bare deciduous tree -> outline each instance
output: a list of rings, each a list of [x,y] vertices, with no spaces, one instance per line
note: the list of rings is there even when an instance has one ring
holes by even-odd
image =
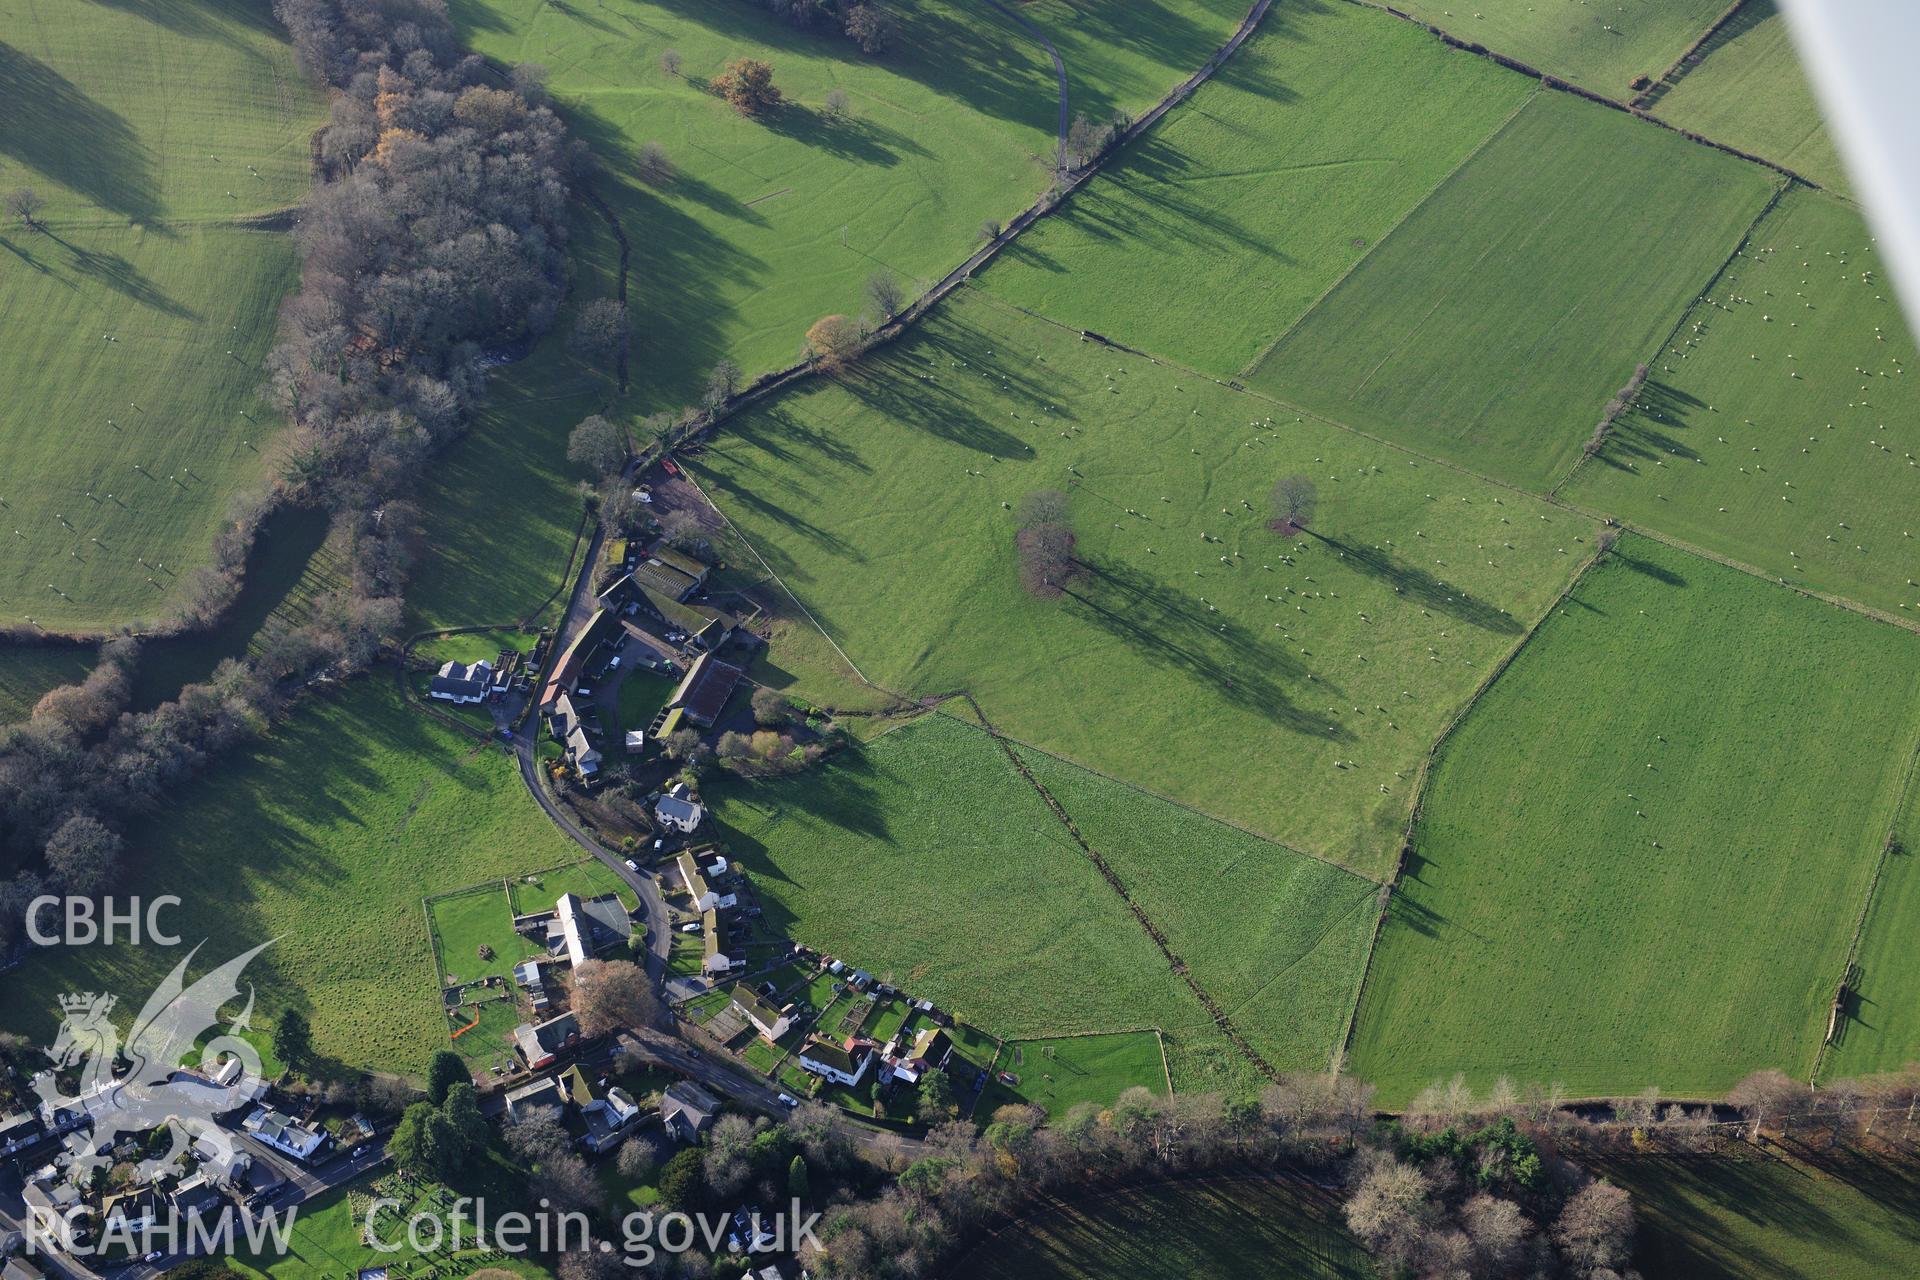
[[[1282,477],[1274,485],[1269,498],[1273,514],[1269,528],[1284,537],[1292,537],[1303,531],[1312,520],[1317,509],[1317,488],[1307,476],[1297,473]]]
[[[1631,1199],[1626,1191],[1602,1180],[1590,1183],[1570,1197],[1552,1227],[1552,1237],[1575,1275],[1583,1277],[1612,1277],[1631,1260],[1635,1218]]]
[[[8,213],[30,230],[38,227],[37,216],[39,211],[44,205],[44,200],[32,188],[22,187],[10,191],[5,198],[5,205]]]
[[[628,443],[625,431],[601,415],[595,414],[582,420],[573,430],[569,437],[567,456],[570,462],[587,467],[597,475],[610,476],[618,473],[628,459]]]
[[[619,1029],[651,1026],[658,1019],[659,1005],[651,983],[643,969],[626,960],[589,960],[573,969],[573,1011],[585,1036],[593,1036]]]
[[[649,141],[641,147],[636,165],[636,173],[642,183],[653,187],[664,186],[673,180],[676,170],[663,145],[656,141]]]
[[[664,50],[660,56],[660,67],[665,74],[677,76],[681,73],[682,59],[678,50],[670,47]]]
[[[905,290],[891,271],[882,268],[869,277],[866,288],[868,296],[883,319],[891,320],[902,310],[906,302]]]

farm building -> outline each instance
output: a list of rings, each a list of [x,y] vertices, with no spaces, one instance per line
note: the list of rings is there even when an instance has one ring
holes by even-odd
[[[675,602],[684,601],[705,585],[711,572],[710,567],[696,558],[664,546],[658,546],[643,558],[630,575],[636,587],[669,597]]]
[[[695,660],[670,699],[669,706],[681,709],[686,719],[699,726],[710,727],[716,722],[744,672],[740,668],[720,660],[711,653],[705,653]]]
[[[784,1013],[776,1009],[751,991],[736,991],[732,1004],[763,1038],[771,1042],[777,1041],[791,1029],[792,1019]]]
[[[809,1038],[799,1054],[800,1066],[807,1071],[848,1087],[857,1086],[870,1068],[873,1056],[864,1045],[851,1049],[823,1040]]]
[[[683,1142],[694,1142],[713,1123],[721,1106],[720,1101],[702,1086],[691,1081],[678,1081],[664,1091],[660,1109],[661,1122],[668,1133]]]
[[[485,659],[469,665],[451,661],[444,664],[430,682],[429,696],[434,699],[465,705],[484,702],[494,682],[494,666]]]

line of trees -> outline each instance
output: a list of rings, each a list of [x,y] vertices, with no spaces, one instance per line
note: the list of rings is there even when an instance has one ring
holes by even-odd
[[[1643,388],[1649,373],[1649,365],[1638,364],[1630,378],[1607,403],[1600,419],[1584,448],[1584,455],[1590,458],[1600,453],[1617,419],[1634,403]]]
[[[488,353],[523,349],[550,326],[563,299],[568,188],[583,160],[548,103],[537,68],[518,67],[500,84],[479,57],[462,53],[441,0],[275,0],[303,70],[334,90],[329,121],[314,139],[315,187],[294,231],[302,262],[299,287],[282,308],[281,339],[268,361],[271,392],[290,417],[272,491],[237,497],[214,544],[214,564],[190,582],[181,626],[216,619],[237,594],[254,532],[280,501],[319,505],[332,512],[332,540],[349,565],[343,586],[318,598],[301,626],[263,636],[258,653],[222,663],[209,679],[150,712],[129,710],[137,643],[110,640],[88,680],[47,694],[27,722],[0,729],[0,863],[14,871],[0,886],[0,956],[22,944],[26,903],[41,893],[94,893],[110,885],[125,827],[219,755],[265,728],[309,679],[362,670],[398,631],[415,514],[406,501],[434,453],[462,433],[485,388]]]

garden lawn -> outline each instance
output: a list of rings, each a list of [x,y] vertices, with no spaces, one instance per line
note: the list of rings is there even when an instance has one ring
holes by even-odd
[[[493,882],[427,901],[427,911],[443,977],[450,982],[472,983],[487,977],[510,978],[515,965],[544,953],[513,929],[513,915],[503,883]],[[491,949],[494,959],[483,961],[478,952],[483,945]]]
[[[293,243],[278,233],[192,225],[174,228],[70,227],[27,233],[10,224],[0,231],[0,376],[0,539],[0,607],[9,626],[32,620],[50,631],[91,631],[158,620],[184,603],[193,570],[207,564],[231,495],[265,481],[262,453],[281,421],[258,394],[280,297],[295,279]],[[0,42],[0,61],[14,52]]]
[[[1623,1096],[1651,1085],[1677,1097],[1718,1095],[1755,1068],[1809,1074],[1858,914],[1920,732],[1920,650],[1912,635],[1647,540],[1629,537],[1579,584],[1443,746],[1363,998],[1349,1065],[1357,1077],[1376,1083],[1387,1106],[1458,1072],[1478,1091],[1506,1075],[1516,1084],[1560,1082],[1572,1096]]]
[[[1872,1280],[1913,1273],[1920,1228],[1920,1169],[1896,1162],[1838,1160],[1829,1166],[1770,1159],[1719,1158],[1702,1160],[1620,1159],[1603,1165],[1604,1176],[1632,1193],[1639,1226],[1634,1263],[1646,1280]]]
[[[1634,96],[1633,81],[1641,75],[1656,80],[1726,9],[1725,0],[1623,0],[1587,5],[1565,0],[1475,0],[1464,7],[1449,0],[1398,0],[1396,7],[1462,38],[1622,102]]]
[[[1916,929],[1920,929],[1920,826],[1920,785],[1910,778],[1905,799],[1893,828],[1894,845],[1887,854],[1855,955],[1856,971],[1840,1040],[1828,1050],[1820,1066],[1823,1081],[1899,1071],[1920,1060],[1920,949],[1912,945]]]
[[[1129,1087],[1146,1087],[1158,1096],[1166,1093],[1167,1070],[1157,1035],[1148,1030],[1104,1035],[1016,1041],[1006,1043],[975,1111],[976,1121],[987,1122],[999,1106],[1020,1103],[1042,1106],[1056,1120],[1081,1102],[1107,1108]],[[1009,1085],[998,1079],[1000,1072],[1010,1072],[1018,1077],[1018,1085]],[[988,1058],[975,1064],[985,1070],[991,1063]]]
[[[1628,380],[1735,248],[1780,181],[1767,170],[1566,93],[1541,93],[1413,214],[1277,345],[1248,381],[1282,399],[1529,489],[1545,490],[1574,463],[1609,397]]]
[[[1373,1280],[1377,1273],[1364,1251],[1344,1230],[1336,1197],[1304,1185],[1278,1179],[1209,1177],[1117,1192],[1051,1209],[1004,1230],[965,1257],[964,1273],[979,1280],[1127,1280],[1147,1276],[1178,1276],[1188,1280],[1236,1280],[1256,1276],[1285,1277],[1289,1280]]]
[[[638,417],[696,402],[710,367],[726,356],[752,375],[791,363],[810,324],[826,313],[859,313],[868,276],[884,268],[906,283],[935,280],[971,252],[983,218],[1009,218],[1045,188],[1052,170],[1057,101],[1052,69],[1038,43],[999,13],[950,0],[913,0],[893,6],[904,31],[898,47],[871,59],[836,31],[799,31],[747,0],[612,0],[604,7],[556,7],[531,0],[459,0],[452,9],[464,41],[484,56],[543,64],[573,133],[588,143],[605,171],[596,187],[614,209],[636,254],[628,295],[633,325],[631,416]],[[766,121],[742,118],[706,86],[727,61],[742,56],[767,60],[789,105]],[[678,174],[656,189],[639,181],[637,158],[648,141],[663,145]],[[849,97],[847,118],[833,119],[823,104],[836,88]],[[661,69],[661,56],[671,48],[681,55],[678,75]]]
[[[560,896],[573,892],[584,899],[610,894],[618,897],[629,910],[636,909],[635,895],[614,871],[596,859],[587,859],[518,879],[512,883],[512,898],[517,912],[528,913],[552,909]]]
[[[1702,50],[1699,61],[1658,97],[1654,110],[1657,117],[1778,163],[1821,185],[1846,194],[1847,177],[1786,27],[1772,0],[1751,0]]]
[[[28,0],[0,3],[0,96],[9,106],[0,128],[0,191],[30,186],[47,201],[43,216],[62,225],[149,226],[163,220],[213,221],[292,205],[308,191],[309,135],[326,116],[320,96],[296,69],[287,37],[268,6],[249,0],[197,0],[190,4],[35,4]]]
[[[1326,1070],[1342,1040],[1359,988],[1377,917],[1376,883],[1031,749],[1021,749],[1022,759],[1125,884],[1132,899],[1154,921],[1200,985],[1216,999],[1249,1042],[1279,1069]]]
[[[881,354],[736,420],[688,467],[870,681],[915,696],[970,690],[999,729],[1020,740],[1378,877],[1388,873],[1411,805],[1413,772],[1441,728],[1589,555],[1589,521],[1314,421],[1264,421],[1276,405],[1086,342],[971,290]],[[1013,508],[1025,493],[1065,488],[1086,572],[1057,600],[1035,599],[1018,586]],[[1285,541],[1267,529],[1269,489],[1290,472],[1311,476],[1320,494],[1312,535]],[[816,684],[796,665],[793,692],[810,697]],[[1258,785],[1248,782],[1246,761],[1262,761]]]
[[[202,962],[218,962],[254,944],[277,938],[245,975],[260,990],[255,1025],[270,1025],[279,1008],[292,1003],[309,1013],[317,1051],[345,1066],[417,1073],[445,1039],[447,1024],[439,1007],[423,897],[565,860],[573,849],[529,800],[510,756],[403,706],[390,678],[365,678],[330,699],[312,699],[264,742],[222,760],[216,773],[183,789],[181,799],[129,833],[129,865],[117,892],[146,898],[175,893],[183,902],[165,921],[188,947],[207,939]],[[0,990],[0,1024],[42,1042],[59,1020],[55,993],[74,990],[112,991],[129,1019],[185,950],[121,945],[36,952]]]
[[[1737,559],[1795,583],[1882,609],[1910,622],[1920,616],[1920,385],[1914,341],[1881,271],[1867,228],[1854,207],[1818,193],[1795,189],[1758,227],[1748,247],[1658,357],[1643,401],[1617,424],[1602,455],[1582,466],[1564,492],[1569,499]]]
[[[836,956],[997,1035],[1036,1036],[1154,1026],[1199,1042],[1219,1038],[1202,1009],[1116,895],[988,734],[945,716],[930,716],[797,778],[709,786],[709,800],[726,841],[754,882],[770,927]],[[1226,1080],[1180,1081],[1183,1088],[1218,1086]]]
[[[0,649],[0,725],[27,719],[40,698],[55,687],[82,682],[97,661],[96,649],[86,646],[35,646],[19,645]]]
[[[1022,306],[1227,378],[1254,360],[1536,90],[1533,82],[1463,52],[1388,14],[1349,4],[1304,7],[1281,4],[1271,9],[1255,36],[1190,100],[1137,140],[1060,211],[1029,229],[979,278],[988,291]]]

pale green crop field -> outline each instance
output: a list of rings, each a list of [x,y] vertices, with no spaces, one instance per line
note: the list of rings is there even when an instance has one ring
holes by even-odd
[[[1602,455],[1583,465],[1563,492],[1567,498],[1759,567],[1771,575],[1920,622],[1920,382],[1914,345],[1863,220],[1850,204],[1803,189],[1787,194],[1757,229],[1748,248],[1703,303],[1692,308],[1674,341],[1657,355],[1647,392],[1634,411],[1619,421]]]
[[[1030,229],[979,279],[990,292],[1060,322],[1109,334],[1119,341],[1227,378],[1253,361],[1536,90],[1531,81],[1446,45],[1405,22],[1356,5],[1282,6],[1272,8],[1256,34],[1212,80],[1119,156],[1059,212]]]
[[[871,682],[918,697],[969,689],[1008,735],[1370,875],[1385,875],[1397,850],[1420,760],[1443,726],[1590,554],[1587,520],[1314,421],[1296,421],[1273,404],[1092,343],[970,292],[903,339],[834,380],[820,380],[730,424],[689,469]],[[1066,490],[1086,571],[1060,600],[1033,599],[1018,586],[1012,506],[1029,490]],[[1284,540],[1268,530],[1268,491],[1279,477],[1309,475],[1321,495],[1313,536]],[[1247,759],[1273,762],[1255,787],[1242,774]]]
[[[1655,347],[1726,259],[1771,195],[1775,178],[1766,170],[1568,94],[1539,94],[1279,343],[1248,381],[1278,397],[1528,489],[1544,491],[1573,464],[1607,401]]]
[[[1654,1085],[1673,1097],[1715,1096],[1756,1068],[1809,1074],[1858,915],[1920,731],[1920,646],[1913,635],[1641,538],[1627,538],[1577,586],[1443,746],[1362,1001],[1350,1065],[1390,1105],[1458,1072],[1482,1093],[1502,1074],[1517,1084],[1560,1082],[1572,1096],[1624,1096]]]

